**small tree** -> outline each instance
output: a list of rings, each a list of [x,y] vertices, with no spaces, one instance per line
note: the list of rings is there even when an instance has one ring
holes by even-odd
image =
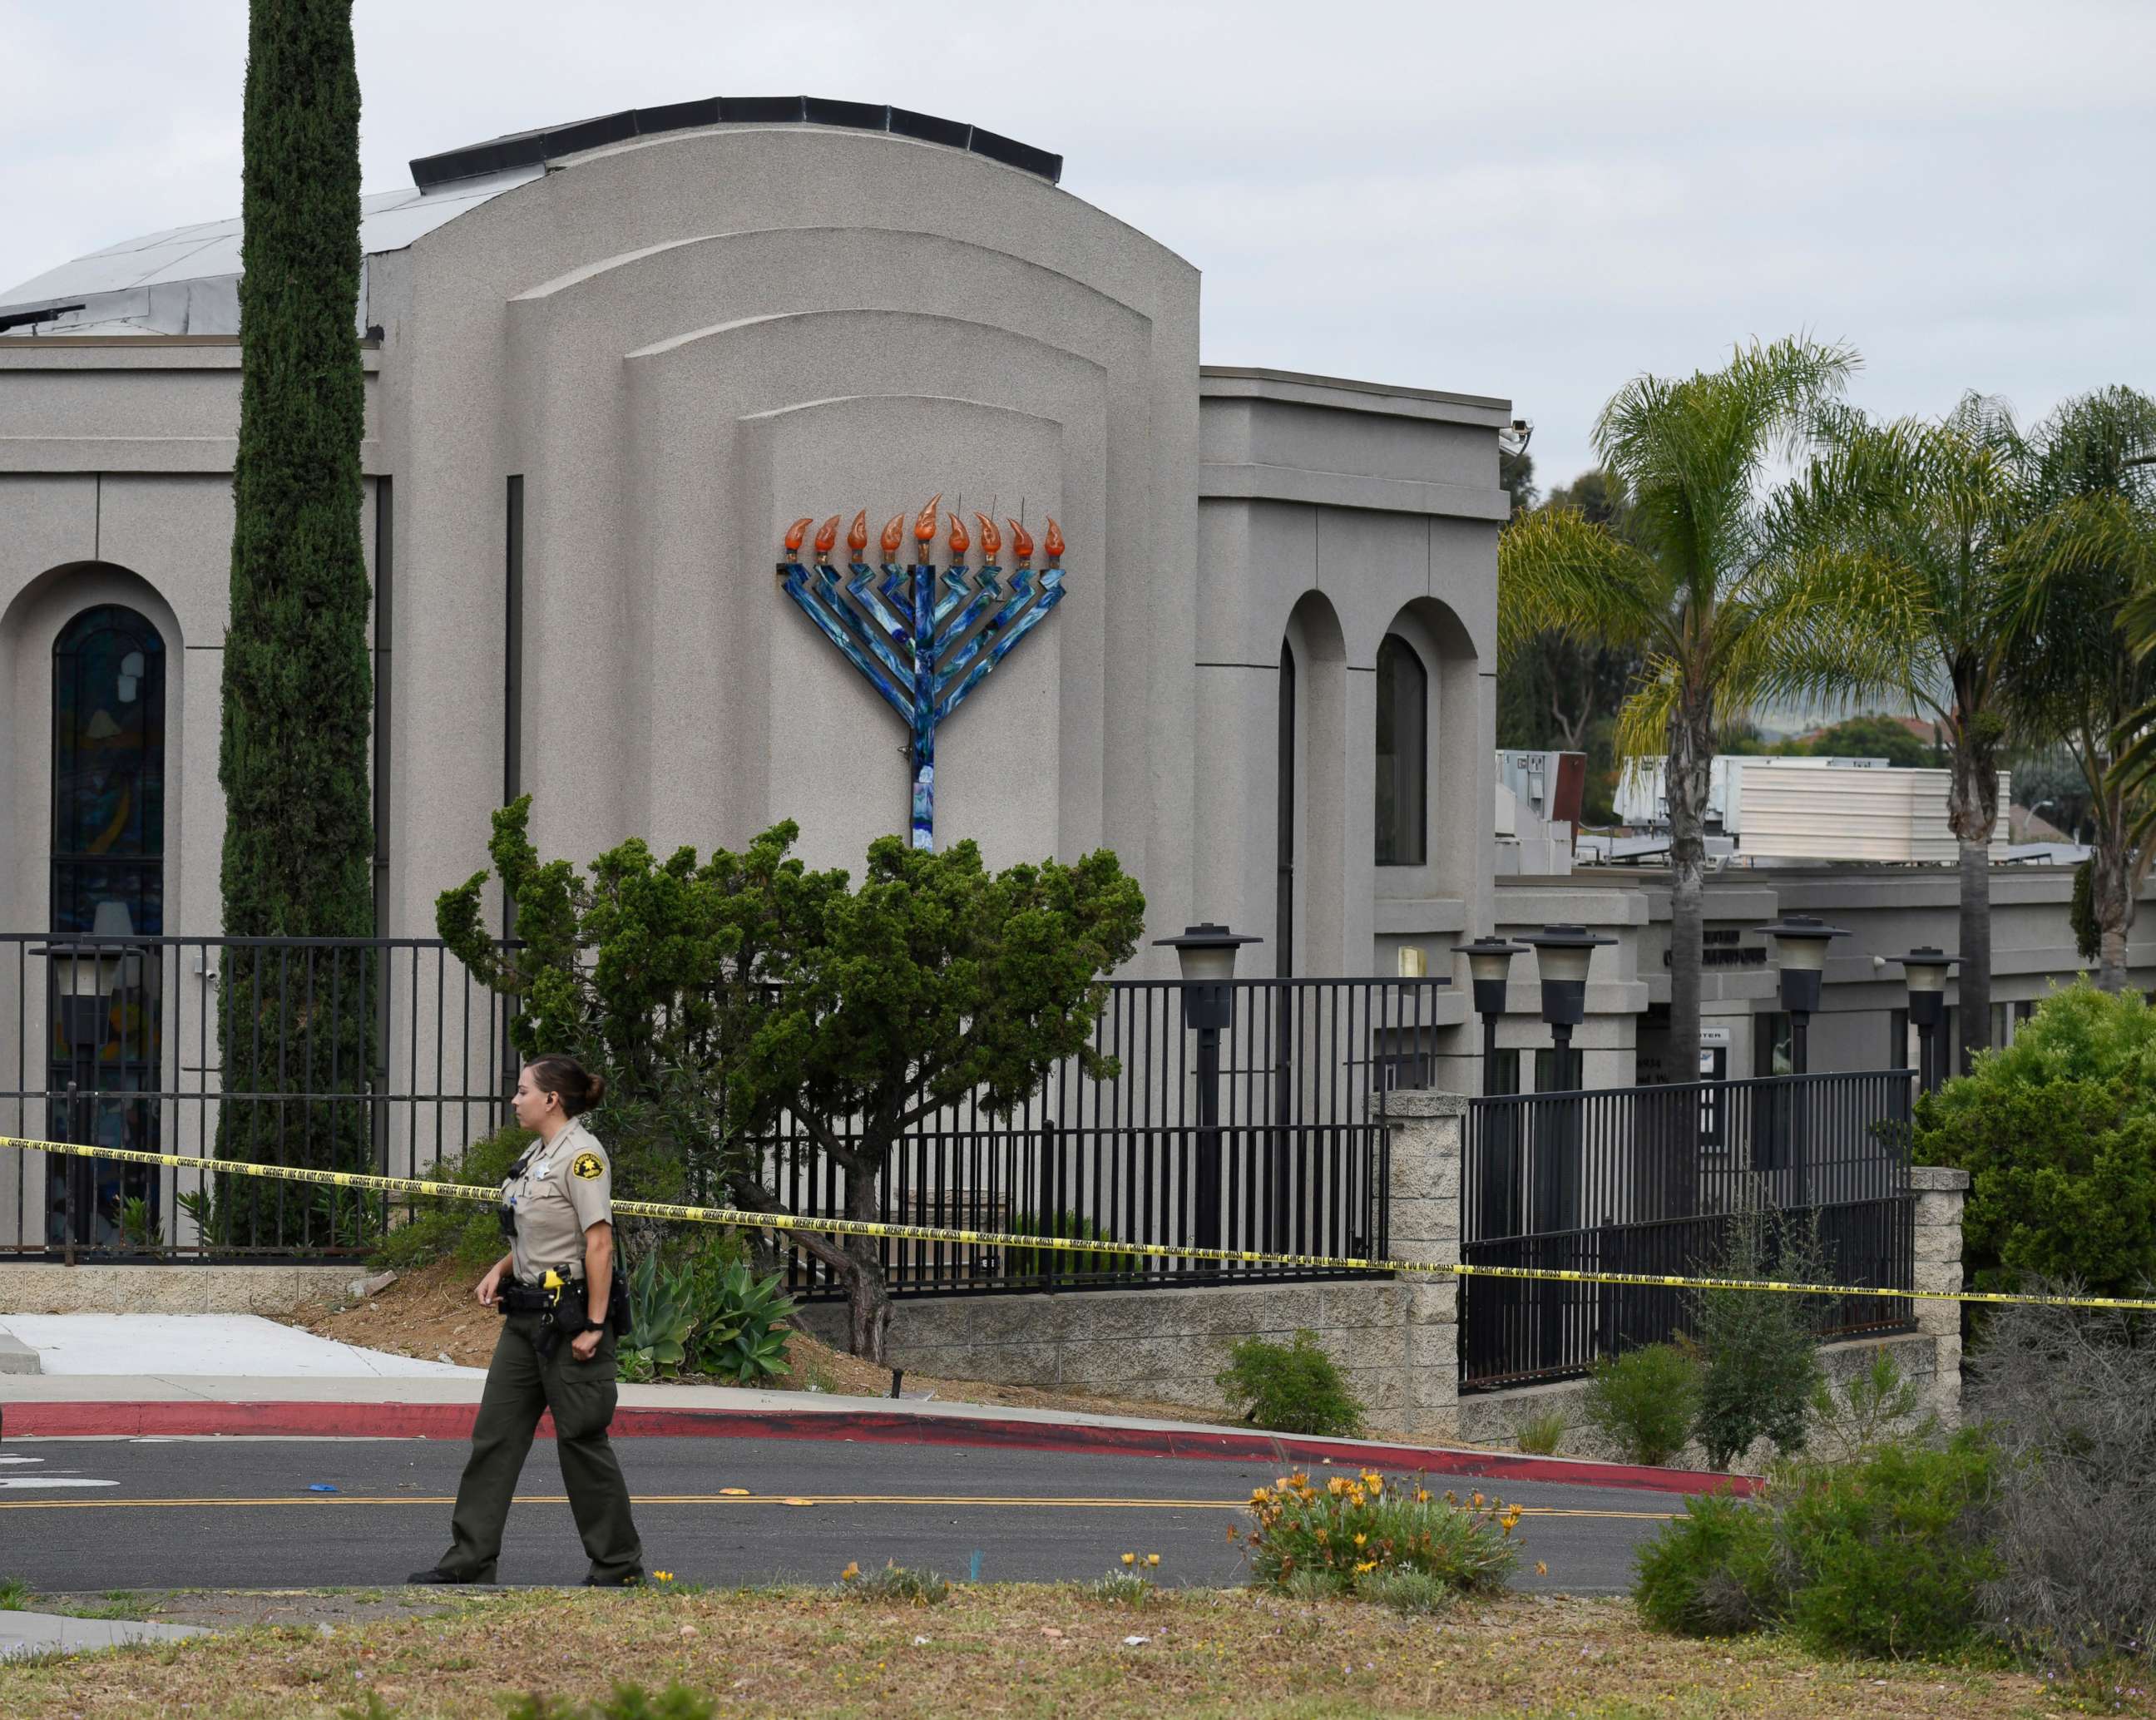
[[[811,872],[790,853],[798,827],[783,822],[742,852],[679,850],[662,864],[636,839],[598,857],[583,876],[567,860],[541,861],[528,839],[529,797],[495,814],[491,858],[516,910],[522,949],[498,953],[481,922],[485,871],[439,899],[441,935],[482,981],[525,999],[511,1032],[521,1051],[571,1047],[609,1072],[608,1118],[629,1106],[694,1185],[759,1213],[791,1214],[768,1145],[790,1124],[839,1175],[845,1218],[879,1217],[882,1174],[905,1132],[965,1097],[991,1119],[1009,1117],[1065,1059],[1098,1080],[1117,1071],[1088,1044],[1106,995],[1105,976],[1131,958],[1143,926],[1144,897],[1111,851],[988,872],[973,842],[929,853],[890,836],[872,844],[858,889],[844,871]],[[853,1353],[886,1361],[891,1304],[874,1239],[794,1231],[794,1239],[847,1285]]]
[[[1763,1436],[1784,1456],[1800,1450],[1806,1442],[1806,1409],[1821,1375],[1816,1352],[1820,1312],[1811,1296],[1717,1287],[1691,1291],[1689,1327],[1702,1362],[1696,1432],[1713,1469],[1727,1470]],[[1814,1227],[1802,1218],[1772,1209],[1761,1190],[1753,1189],[1739,1203],[1718,1260],[1704,1276],[1741,1282],[1772,1279],[1818,1283],[1830,1280]]]
[[[1916,1110],[1914,1162],[1968,1170],[1972,1182],[1964,1215],[1964,1262],[1978,1287],[2003,1287],[2030,1277],[2076,1280],[2097,1296],[2137,1296],[2156,1276],[2156,1014],[2137,993],[2102,993],[2083,981],[2046,999],[2009,1046],[1981,1059],[1974,1072],[1921,1099]]]

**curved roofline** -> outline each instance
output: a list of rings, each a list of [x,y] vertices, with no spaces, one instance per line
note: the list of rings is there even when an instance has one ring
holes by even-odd
[[[726,125],[816,125],[858,131],[889,132],[973,153],[1058,183],[1064,157],[977,126],[893,105],[800,95],[749,98],[715,97],[639,109],[505,136],[412,160],[413,182],[422,193],[459,180],[545,164],[567,156],[659,133]]]

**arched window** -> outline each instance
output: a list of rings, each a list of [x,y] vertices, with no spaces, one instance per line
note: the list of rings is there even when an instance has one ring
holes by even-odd
[[[67,624],[54,645],[51,931],[57,935],[162,932],[166,662],[163,641],[154,626],[133,609],[108,604],[84,611]]]
[[[1376,665],[1376,864],[1382,865],[1419,865],[1427,860],[1426,753],[1428,699],[1428,675],[1414,649],[1397,634],[1388,634],[1380,644]]]
[[[116,940],[162,935],[166,663],[162,637],[140,613],[109,604],[81,612],[61,631],[54,648],[51,896],[47,960],[50,1018],[49,1088],[55,1096],[49,1125],[59,1138],[133,1151],[160,1148],[157,1106],[145,1097],[162,1086],[162,971],[159,947]],[[100,1247],[146,1247],[160,1234],[162,1183],[152,1168],[113,1159],[54,1157],[49,1173],[48,1244],[59,1244],[71,1226],[74,1242]]]

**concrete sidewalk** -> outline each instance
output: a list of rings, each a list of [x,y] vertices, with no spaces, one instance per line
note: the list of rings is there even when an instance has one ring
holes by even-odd
[[[0,1314],[0,1370],[64,1378],[196,1375],[382,1379],[483,1376],[483,1370],[353,1346],[254,1314],[143,1313]],[[14,1353],[27,1353],[27,1367]]]
[[[175,1641],[209,1633],[203,1626],[145,1621],[92,1619],[23,1611],[0,1610],[0,1662],[18,1656],[56,1651],[84,1652],[146,1642]]]

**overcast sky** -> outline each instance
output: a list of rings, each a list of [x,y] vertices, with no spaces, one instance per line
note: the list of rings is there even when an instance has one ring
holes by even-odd
[[[1561,483],[1592,460],[1589,434],[1601,402],[1630,374],[1710,366],[1736,340],[1804,331],[1855,344],[1866,361],[1854,398],[1879,412],[1938,412],[1968,387],[2002,393],[2033,417],[2066,394],[2113,381],[2156,388],[2156,3],[2087,0],[1581,5],[1060,0],[593,5],[588,0],[358,0],[366,188],[406,186],[411,157],[533,126],[701,95],[804,93],[899,103],[984,126],[1065,155],[1065,187],[1170,245],[1204,271],[1204,357],[1507,397],[1534,424],[1538,480]],[[246,8],[230,0],[0,1],[0,290],[122,237],[237,212]]]

